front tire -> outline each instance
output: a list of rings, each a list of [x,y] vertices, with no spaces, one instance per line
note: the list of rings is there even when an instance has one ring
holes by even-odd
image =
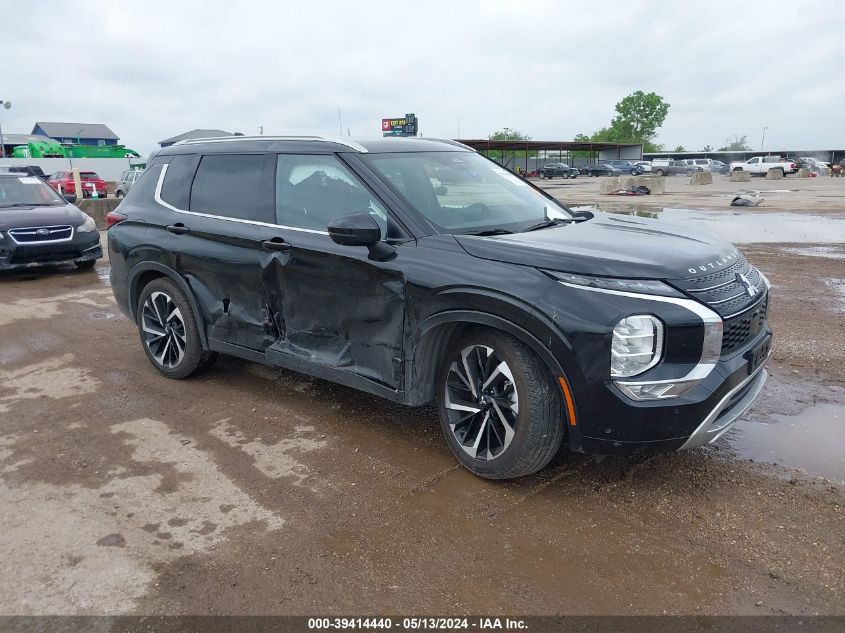
[[[542,180],[546,178],[546,172],[544,171],[540,171],[538,174],[539,179],[541,179]]]
[[[205,351],[202,346],[198,327],[189,300],[183,291],[170,279],[155,279],[144,288],[139,298],[137,308],[137,324],[142,346],[148,358],[155,368],[166,377],[173,379],[183,379],[211,365],[216,358],[216,353]]]
[[[563,439],[566,424],[560,391],[545,365],[535,353],[516,339],[506,334],[491,330],[477,330],[464,336],[449,347],[439,368],[437,385],[438,405],[442,429],[452,452],[462,465],[477,476],[490,479],[515,478],[533,473],[545,467],[558,451]]]

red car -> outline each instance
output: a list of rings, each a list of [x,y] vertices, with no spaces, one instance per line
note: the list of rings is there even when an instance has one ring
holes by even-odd
[[[95,189],[99,197],[107,197],[107,183],[94,172],[90,171],[80,171],[80,177],[84,198],[91,198]],[[61,171],[55,173],[49,178],[48,183],[61,194],[74,194],[79,196],[75,189],[75,184],[72,171]]]

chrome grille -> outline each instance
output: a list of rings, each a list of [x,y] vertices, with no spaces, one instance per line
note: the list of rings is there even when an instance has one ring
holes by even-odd
[[[62,241],[67,241],[71,239],[73,234],[73,227],[66,225],[56,226],[30,227],[12,229],[7,232],[16,244],[33,244]]]
[[[764,277],[742,256],[736,263],[722,270],[691,278],[672,281],[680,288],[710,307],[726,320],[744,312],[752,306],[759,303],[767,290]],[[748,289],[741,280],[739,274],[748,282]]]
[[[757,336],[765,326],[767,318],[768,297],[767,294],[759,304],[746,312],[724,321],[723,326],[722,355],[727,355],[745,346],[745,344]]]

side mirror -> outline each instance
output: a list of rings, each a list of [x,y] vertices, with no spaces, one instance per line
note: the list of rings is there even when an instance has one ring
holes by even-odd
[[[368,248],[370,260],[385,261],[395,255],[395,248],[381,241],[381,228],[370,214],[362,212],[357,212],[342,216],[330,222],[327,228],[330,238],[337,244],[347,246],[364,246]]]
[[[331,239],[338,244],[348,246],[372,246],[381,240],[381,229],[375,220],[368,213],[358,212],[339,217],[331,222],[327,227]]]
[[[77,196],[73,193],[69,193],[64,195],[64,199],[70,204],[74,204],[77,200]]]
[[[442,196],[447,195],[448,191],[447,187],[442,185],[437,187],[436,187],[434,191],[437,196]]]

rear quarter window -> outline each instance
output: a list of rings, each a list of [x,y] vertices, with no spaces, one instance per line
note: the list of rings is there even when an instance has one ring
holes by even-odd
[[[263,154],[218,154],[202,156],[191,187],[190,204],[191,211],[211,214],[236,219],[274,223],[276,218],[270,214],[272,199],[264,200],[263,195],[268,192],[272,192],[272,183],[263,183],[262,175],[265,158]]]
[[[161,199],[178,209],[187,210],[189,206],[191,184],[200,156],[193,154],[174,155],[167,165],[167,169],[161,192]]]

